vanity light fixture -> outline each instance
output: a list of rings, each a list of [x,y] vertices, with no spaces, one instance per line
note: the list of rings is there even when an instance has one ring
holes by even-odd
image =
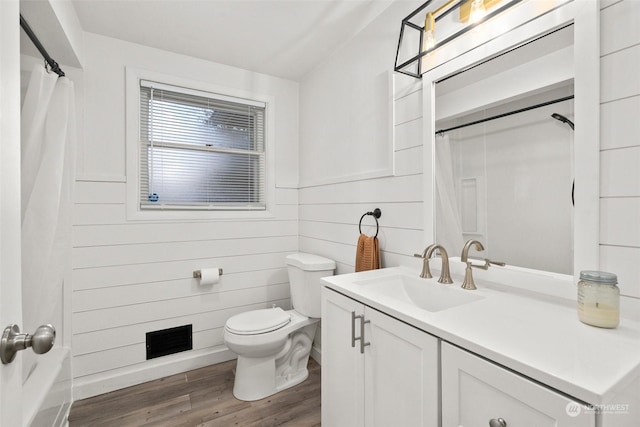
[[[472,23],[478,23],[485,17],[487,8],[492,6],[501,0],[450,0],[431,12],[427,12],[425,17],[422,51],[427,51],[433,49],[436,44],[435,27],[436,17],[444,16],[451,11],[454,7],[459,6],[460,13],[459,17],[459,21],[463,23],[468,21]]]
[[[426,52],[434,48],[437,42],[435,34],[435,28],[436,18],[442,15],[450,10],[452,5],[459,0],[450,0],[431,12],[427,12],[425,16],[425,21],[423,30],[424,34],[422,36],[422,52]]]
[[[478,25],[523,0],[449,0],[433,10],[429,11],[428,7],[436,0],[428,0],[401,21],[402,23],[396,56],[394,71],[420,78],[427,70],[426,58],[433,50],[446,44]],[[453,25],[453,30],[446,34],[443,40],[438,40],[435,33],[436,23],[456,9],[460,12],[458,18],[444,22],[438,25]],[[460,23],[468,25],[455,24],[455,21]],[[400,57],[411,58],[406,60]],[[419,18],[424,15],[424,20]]]

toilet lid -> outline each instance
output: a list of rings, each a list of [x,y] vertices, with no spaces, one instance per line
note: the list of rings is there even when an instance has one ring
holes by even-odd
[[[226,329],[230,332],[237,334],[244,335],[258,334],[270,332],[278,329],[284,326],[290,322],[290,314],[284,311],[280,307],[256,310],[246,312],[233,316],[226,321]]]

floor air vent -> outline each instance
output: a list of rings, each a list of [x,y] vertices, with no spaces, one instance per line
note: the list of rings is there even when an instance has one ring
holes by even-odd
[[[192,340],[192,325],[185,325],[146,333],[146,360],[193,349]]]

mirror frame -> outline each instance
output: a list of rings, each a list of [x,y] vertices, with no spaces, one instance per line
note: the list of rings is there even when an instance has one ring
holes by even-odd
[[[574,137],[574,169],[576,185],[575,189],[573,275],[576,280],[581,270],[599,269],[599,197],[600,175],[599,155],[600,85],[600,40],[599,21],[600,13],[597,0],[575,0],[564,4],[533,20],[510,30],[490,41],[464,53],[424,74],[422,78],[423,100],[423,168],[424,214],[425,218],[424,241],[429,242],[435,241],[435,137],[435,84],[443,78],[483,61],[561,26],[574,23],[574,76],[575,114],[574,119],[577,124]],[[456,256],[459,248],[452,248],[450,253]],[[567,291],[559,290],[558,294],[569,295]]]

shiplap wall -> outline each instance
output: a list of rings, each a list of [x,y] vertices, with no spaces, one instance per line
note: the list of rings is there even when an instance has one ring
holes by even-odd
[[[303,188],[300,192],[300,247],[302,251],[316,253],[336,260],[338,274],[353,272],[355,264],[355,252],[359,231],[359,219],[365,213],[377,207],[382,211],[378,236],[380,244],[383,267],[403,264],[410,261],[402,258],[412,257],[415,252],[421,252],[425,245],[422,241],[423,222],[421,116],[402,114],[402,110],[409,111],[406,105],[421,100],[421,89],[414,85],[414,91],[395,100],[397,114],[394,125],[396,134],[395,155],[395,175],[390,176]],[[376,233],[375,220],[369,215],[362,220],[362,231],[370,236]]]
[[[275,305],[290,308],[288,277],[284,257],[298,249],[297,138],[298,83],[292,82],[86,33],[87,55],[84,71],[85,107],[85,139],[80,151],[73,220],[72,301],[74,398],[78,399],[236,357],[223,346],[223,327],[228,317],[241,312]],[[125,66],[135,67],[191,80],[271,95],[275,100],[275,140],[277,173],[271,219],[256,219],[127,221],[125,161]],[[193,324],[193,350],[146,361],[145,333],[185,324]],[[219,284],[201,287],[191,272],[208,267],[221,267],[224,271]]]
[[[394,174],[375,178],[304,187],[299,191],[300,250],[319,254],[336,260],[338,274],[354,272],[356,243],[359,235],[358,222],[362,214],[378,207],[382,212],[379,235],[383,267],[414,263],[413,253],[422,252],[427,243],[423,242],[422,131],[422,100],[421,81],[409,77],[397,75],[394,79],[393,99],[387,97],[384,102],[394,105],[393,131],[395,135],[394,156]],[[353,137],[359,135],[353,129],[373,127],[388,118],[378,110],[365,108],[348,113],[353,130],[341,139],[327,129],[327,122],[313,119],[327,115],[316,110],[321,106],[332,105],[361,95],[365,90],[379,90],[378,82],[388,74],[395,53],[399,23],[413,4],[405,2],[397,2],[392,5],[358,35],[347,43],[328,60],[301,82],[300,170],[308,171],[317,158],[308,154],[316,151],[306,148],[311,143],[319,143],[334,156],[348,156],[355,175],[369,173],[366,149],[356,152],[348,149]],[[375,221],[370,215],[363,219],[362,231],[369,235],[375,234]],[[350,78],[348,88],[330,83]],[[311,181],[332,178],[318,176],[308,177]],[[392,142],[386,139],[368,142],[386,144]],[[371,147],[371,151],[384,152],[378,147]],[[367,138],[364,131],[360,138]]]
[[[600,248],[600,269],[617,273],[622,294],[640,298],[640,199],[640,0],[606,1],[602,0],[601,5],[601,125]]]
[[[78,386],[141,368],[145,361],[145,332],[193,323],[193,350],[225,351],[222,335],[224,323],[229,316],[251,309],[264,308],[273,304],[289,307],[289,291],[284,255],[297,250],[297,203],[295,190],[277,190],[279,219],[269,221],[157,223],[127,223],[123,221],[125,208],[124,183],[112,182],[77,182],[73,240],[73,348],[74,376]],[[191,271],[214,266],[224,267],[224,273],[218,285],[200,286]],[[176,354],[155,363],[167,363],[169,358],[181,358],[186,354]],[[95,192],[110,196],[95,200]],[[215,360],[219,361],[232,356],[226,354]]]

